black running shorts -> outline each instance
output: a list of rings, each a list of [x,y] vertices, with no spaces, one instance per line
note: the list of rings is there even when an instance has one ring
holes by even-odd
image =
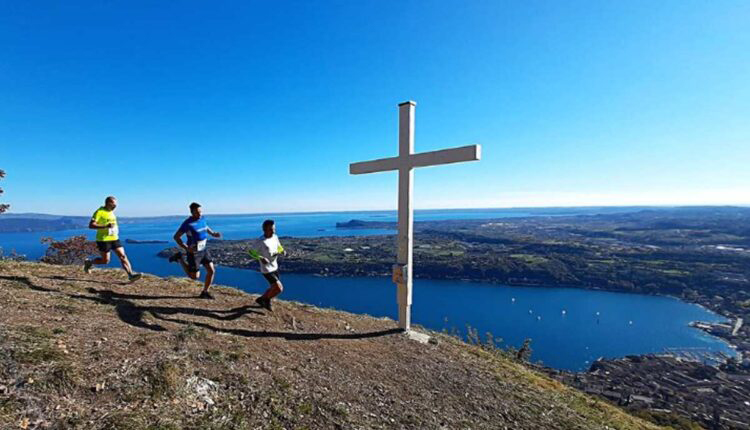
[[[278,282],[280,282],[280,278],[278,269],[276,271],[268,273],[263,273],[264,278],[268,281],[269,285],[273,285]]]
[[[103,253],[108,252],[117,248],[121,248],[123,246],[120,241],[121,240],[115,240],[113,241],[97,241],[96,244],[99,251]]]
[[[188,252],[186,255],[187,263],[189,272],[194,273],[199,271],[199,265],[206,265],[213,262],[211,255],[207,249],[199,252],[192,253]]]

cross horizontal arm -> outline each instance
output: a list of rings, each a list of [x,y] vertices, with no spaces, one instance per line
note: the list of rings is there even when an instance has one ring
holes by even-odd
[[[478,161],[481,157],[481,145],[470,145],[467,146],[449,149],[414,154],[410,156],[410,165],[413,167],[423,167],[470,161]]]
[[[399,157],[389,157],[391,158],[386,158],[362,162],[352,163],[350,165],[350,174],[363,174],[396,170],[399,168]]]
[[[470,145],[467,146],[449,149],[413,154],[408,157],[408,160],[404,160],[400,157],[392,157],[350,164],[350,174],[363,174],[398,170],[403,164],[410,168],[417,167],[425,167],[459,162],[474,161],[480,160],[481,156],[481,145]]]

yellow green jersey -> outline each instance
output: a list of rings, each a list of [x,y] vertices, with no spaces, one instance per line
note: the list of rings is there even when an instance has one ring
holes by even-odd
[[[92,216],[92,221],[99,225],[105,225],[112,224],[111,228],[101,228],[96,230],[96,242],[105,242],[119,240],[117,220],[114,212],[108,210],[104,207],[100,207]]]

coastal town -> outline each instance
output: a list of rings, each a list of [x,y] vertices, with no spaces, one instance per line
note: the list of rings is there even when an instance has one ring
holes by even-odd
[[[555,379],[613,403],[639,415],[646,413],[665,420],[671,420],[684,417],[707,428],[750,429],[750,360],[746,359],[742,362],[728,357],[724,363],[714,366],[691,359],[681,357],[677,354],[630,356],[618,359],[600,359],[593,363],[587,372],[573,373],[546,368],[542,370]]]

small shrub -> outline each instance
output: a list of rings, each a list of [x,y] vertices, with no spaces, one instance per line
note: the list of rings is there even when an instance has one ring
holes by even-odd
[[[503,340],[502,338],[498,338],[494,337],[492,333],[488,331],[485,335],[486,336],[485,347],[488,349],[492,350],[499,349],[499,345],[502,344]]]
[[[77,308],[70,304],[64,303],[58,303],[54,305],[54,309],[55,309],[68,314],[73,314],[78,313],[78,312]]]
[[[104,422],[105,428],[113,430],[140,430],[146,427],[146,423],[144,417],[134,412],[115,412],[107,417]]]
[[[57,348],[47,343],[32,348],[32,349],[19,352],[16,356],[19,362],[30,364],[38,364],[46,362],[57,361],[64,357],[63,353]]]
[[[216,407],[208,411],[193,421],[180,427],[185,430],[246,430],[251,428],[246,416],[241,410],[227,410],[226,408]]]
[[[178,350],[185,347],[188,341],[192,339],[197,339],[204,338],[206,335],[204,331],[198,329],[191,322],[178,331],[175,335],[175,339],[176,343],[175,349]]]
[[[481,340],[479,336],[478,331],[476,328],[474,328],[467,324],[466,326],[467,328],[467,333],[466,335],[467,343],[474,345],[481,345]]]
[[[291,389],[291,385],[289,382],[282,378],[275,375],[273,375],[273,380],[275,385],[283,392],[287,392]]]
[[[19,413],[23,409],[23,405],[19,399],[12,395],[5,397],[0,397],[0,417],[7,417],[14,416]]]
[[[179,367],[175,364],[169,361],[163,361],[158,363],[154,366],[145,370],[144,375],[146,381],[149,385],[150,396],[153,398],[171,398],[176,394],[180,387],[181,379],[181,375]]]
[[[62,362],[63,363],[58,363],[50,369],[49,373],[43,378],[41,385],[52,388],[62,395],[66,395],[76,390],[82,386],[82,381],[80,373],[68,363]]]
[[[531,339],[527,338],[524,342],[522,346],[516,353],[516,359],[520,361],[528,362],[530,358],[532,353],[531,345]]]
[[[313,411],[313,407],[311,403],[310,402],[306,402],[299,405],[298,410],[300,414],[307,415],[311,415]]]
[[[5,253],[3,249],[1,247],[0,250],[0,261],[22,261],[26,260],[26,256],[21,254],[18,254],[14,249],[9,252],[11,253]]]
[[[224,361],[224,355],[221,351],[213,349],[206,349],[205,353],[209,361],[216,363],[220,363]]]
[[[41,327],[33,326],[23,326],[19,328],[24,335],[25,339],[33,342],[37,342],[49,339],[52,337],[52,333],[46,329]]]
[[[53,362],[62,359],[64,356],[62,351],[51,343],[52,334],[49,330],[42,328],[30,326],[25,326],[20,328],[22,336],[18,343],[19,349],[15,350],[13,354],[16,359],[20,362],[30,364],[40,364],[46,362]]]

